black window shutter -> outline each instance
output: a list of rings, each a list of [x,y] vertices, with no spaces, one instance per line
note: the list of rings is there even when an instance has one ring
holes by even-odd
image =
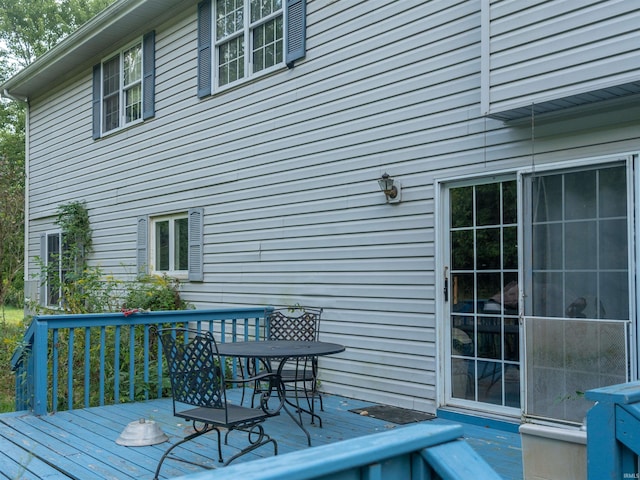
[[[93,126],[93,139],[98,139],[101,135],[101,68],[101,64],[98,64],[93,67],[93,78],[92,82],[93,94],[92,107],[93,109],[92,114],[93,118],[92,122]]]
[[[212,9],[211,0],[203,0],[198,5],[198,61],[197,80],[198,84],[197,89],[198,97],[204,97],[211,94],[212,81],[211,76],[212,48],[211,50],[212,34]]]
[[[139,277],[148,273],[148,216],[142,216],[137,218],[137,231],[136,254],[136,272]]]
[[[143,119],[146,120],[155,116],[155,31],[152,31],[144,35],[143,40]]]
[[[292,69],[295,61],[304,57],[306,49],[306,0],[287,0],[286,6],[287,10],[287,17],[288,21],[285,51],[286,51],[285,58],[286,65]]]
[[[203,208],[194,208],[188,210],[188,253],[189,257],[188,262],[189,266],[188,277],[189,281],[203,281],[203,219],[204,213]]]

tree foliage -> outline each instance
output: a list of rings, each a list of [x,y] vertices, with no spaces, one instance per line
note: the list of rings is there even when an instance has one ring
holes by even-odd
[[[4,41],[5,47],[2,56],[7,58],[15,65],[24,67],[58,43],[63,38],[74,31],[97,13],[111,4],[115,0],[0,0],[0,40]]]
[[[0,130],[0,190],[2,194],[0,198],[0,305],[4,305],[7,296],[13,288],[20,288],[14,282],[18,278],[23,266],[24,192],[24,113],[20,106],[13,104],[4,104],[0,110],[0,118],[2,122]]]
[[[0,0],[0,82],[4,82],[19,69],[23,68],[116,0]],[[25,117],[24,104],[3,99],[0,103],[0,201],[0,305],[4,305],[10,292],[21,289],[24,248]],[[13,303],[22,301],[23,294],[16,294]]]

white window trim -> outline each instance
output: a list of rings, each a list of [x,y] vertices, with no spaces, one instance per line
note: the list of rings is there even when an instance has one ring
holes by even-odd
[[[163,221],[169,221],[169,257],[170,267],[174,265],[175,242],[173,241],[174,237],[175,220],[182,219],[188,219],[188,212],[178,213],[149,217],[149,274],[165,274],[173,278],[184,279],[188,279],[189,270],[177,270],[173,268],[169,270],[157,270],[156,265],[156,223]]]
[[[100,64],[100,136],[102,137],[110,135],[143,122],[144,96],[144,48],[143,37],[141,36],[135,40],[126,45],[122,48],[113,52],[101,59]],[[137,45],[139,45],[141,58],[140,70],[141,74],[138,82],[140,85],[140,118],[126,123],[126,109],[124,93],[125,92],[124,77],[124,58],[123,53]],[[119,126],[110,130],[106,131],[104,121],[104,85],[103,70],[105,62],[112,59],[115,55],[119,55],[119,73],[120,77],[119,88]]]
[[[234,37],[233,34],[221,40],[216,40],[216,9],[215,0],[212,0],[211,9],[211,42],[212,52],[211,71],[212,93],[217,93],[226,91],[281,70],[287,70],[285,59],[286,55],[287,21],[287,15],[286,0],[282,0],[281,9],[261,19],[253,25],[250,22],[250,0],[244,0],[244,23],[243,34],[245,43],[244,62],[244,69],[245,75],[241,78],[221,86],[219,84],[219,78],[218,67],[220,62],[219,51],[219,46]],[[252,32],[254,27],[265,23],[279,16],[282,16],[282,57],[280,61],[271,66],[257,72],[253,72],[253,64],[252,60],[253,54]]]

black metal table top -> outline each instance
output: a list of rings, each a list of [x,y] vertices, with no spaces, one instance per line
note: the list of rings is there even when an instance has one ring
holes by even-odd
[[[268,340],[264,341],[253,341],[226,343],[218,343],[218,350],[220,355],[224,356],[228,356],[252,358],[280,358],[284,357],[291,358],[313,356],[320,356],[340,353],[346,349],[343,345],[332,343],[316,341],[303,341]]]

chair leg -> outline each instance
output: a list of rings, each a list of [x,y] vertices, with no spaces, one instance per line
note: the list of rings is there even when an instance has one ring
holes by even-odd
[[[201,431],[197,431],[174,444],[168,449],[165,452],[161,458],[157,466],[154,477],[154,480],[158,480],[160,471],[163,463],[168,457],[171,452],[177,447],[185,443],[206,433],[213,428],[208,428],[204,427]],[[220,443],[220,431],[217,429],[215,429],[218,435],[218,439],[219,461],[223,462]]]
[[[264,431],[262,425],[255,425],[249,429],[244,429],[238,428],[229,430],[225,436],[225,442],[228,435],[233,430],[243,431],[248,434],[249,445],[223,463],[225,466],[230,464],[234,460],[245,454],[269,443],[272,443],[274,447],[274,455],[278,454],[277,442],[267,434]]]
[[[318,392],[316,385],[316,380],[314,380],[312,386],[310,390],[307,390],[307,392],[311,398],[311,403],[314,404],[316,396],[318,398],[320,405],[320,411],[324,411],[322,396],[320,392]],[[314,407],[311,407],[312,411],[314,410]]]
[[[303,412],[309,414],[311,418],[310,424],[315,426],[315,419],[318,418],[319,427],[322,428],[322,419],[319,415],[315,413],[315,406],[314,402],[315,400],[313,391],[307,388],[307,383],[305,380],[297,381],[293,383],[293,392],[295,400],[296,411],[298,415],[300,424],[304,421],[302,416]],[[306,402],[307,410],[300,405],[301,398],[302,393]],[[297,385],[301,382],[301,386]]]

